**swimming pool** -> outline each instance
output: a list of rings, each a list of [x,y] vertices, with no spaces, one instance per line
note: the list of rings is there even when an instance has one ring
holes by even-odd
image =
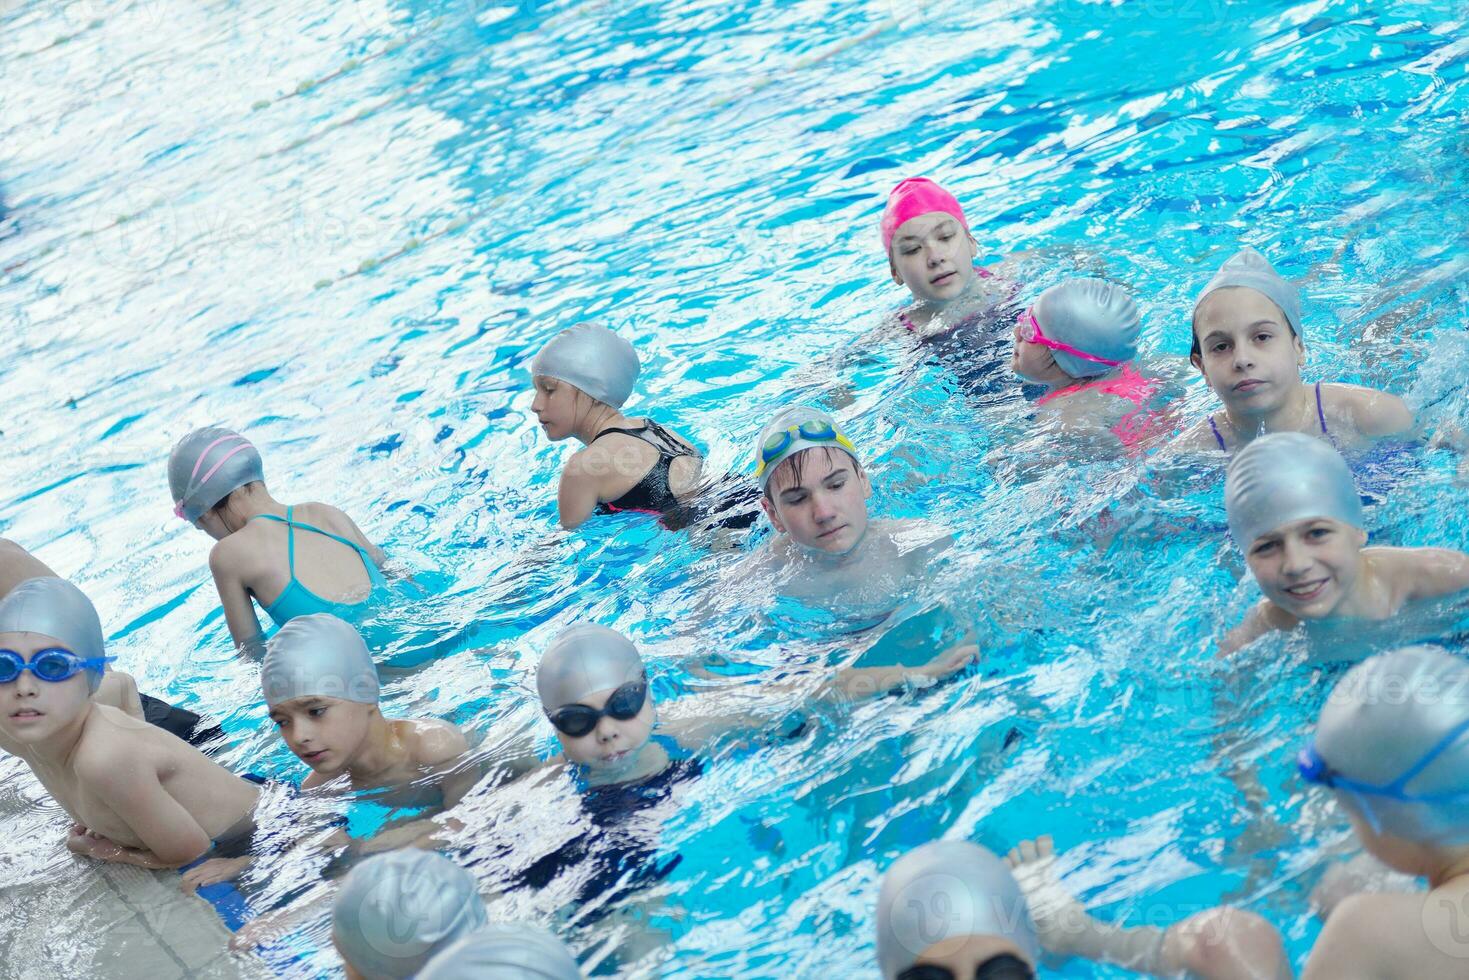
[[[922,696],[888,699],[830,715],[792,740],[719,754],[663,830],[662,849],[684,860],[653,892],[669,947],[660,977],[874,975],[871,912],[878,873],[909,847],[947,833],[999,848],[1051,830],[1095,909],[1130,923],[1174,919],[1233,894],[1280,925],[1299,958],[1317,933],[1304,904],[1313,857],[1346,826],[1294,780],[1289,761],[1327,686],[1320,651],[1290,639],[1216,718],[1211,638],[1250,601],[1223,536],[1165,530],[1174,516],[1222,528],[1217,474],[1197,473],[1184,499],[1140,504],[1160,531],[1097,552],[1075,528],[1140,481],[1128,461],[1056,465],[1048,445],[1012,434],[1024,408],[1001,392],[960,392],[950,372],[892,340],[847,355],[899,298],[876,246],[881,197],[904,174],[927,172],[956,190],[988,255],[1038,249],[1034,290],[1096,260],[1138,293],[1148,363],[1179,362],[1189,349],[1185,310],[1210,271],[1241,242],[1263,246],[1306,291],[1307,374],[1400,390],[1435,419],[1465,417],[1465,24],[1447,3],[941,1],[373,2],[320,5],[81,1],[0,6],[0,376],[6,383],[0,528],[89,591],[123,665],[145,689],[226,717],[231,764],[289,771],[290,758],[261,723],[255,668],[234,659],[205,567],[206,542],[171,518],[163,462],[175,437],[215,420],[251,431],[284,498],[318,496],[340,505],[393,554],[426,571],[431,595],[404,612],[403,645],[442,643],[439,663],[388,688],[390,712],[441,713],[497,737],[536,730],[526,675],[554,630],[580,615],[623,629],[642,643],[667,691],[689,688],[681,659],[703,650],[772,663],[898,643],[761,613],[758,583],[730,583],[729,562],[636,517],[600,519],[573,536],[555,532],[553,483],[563,454],[531,425],[525,360],[561,325],[595,317],[634,341],[645,364],[637,402],[707,445],[713,468],[738,468],[763,417],[791,391],[852,402],[839,412],[873,463],[879,514],[939,519],[961,533],[960,552],[897,617],[895,632],[948,638],[970,624],[991,652],[977,676]],[[5,809],[0,888],[14,911],[22,884],[60,896],[58,963],[89,948],[87,876],[60,851],[60,812],[48,804]],[[1368,513],[1381,542],[1469,546],[1448,454],[1428,451],[1380,478],[1393,495]],[[1289,839],[1260,842],[1213,757],[1219,745],[1259,764]],[[37,796],[28,773],[0,759],[0,793],[13,803]],[[330,971],[319,922],[292,975]],[[514,897],[502,914],[551,915],[556,893]],[[593,924],[567,934],[579,950],[604,947],[611,927]],[[269,888],[283,895],[317,870],[285,865]],[[26,919],[5,916],[0,945],[10,950]],[[1212,397],[1193,383],[1185,410],[1201,413]],[[1059,977],[1121,975],[1072,962]],[[706,608],[698,598],[718,584],[735,598]]]

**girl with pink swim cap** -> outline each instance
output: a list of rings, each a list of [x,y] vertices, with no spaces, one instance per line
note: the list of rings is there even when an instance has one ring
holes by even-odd
[[[908,288],[916,302],[898,314],[898,320],[909,330],[928,337],[952,327],[971,314],[979,312],[1010,296],[1011,289],[1007,288],[997,297],[994,290],[982,288],[982,280],[997,280],[993,272],[973,264],[979,250],[957,198],[925,176],[904,179],[891,191],[881,222],[881,234],[893,281]]]

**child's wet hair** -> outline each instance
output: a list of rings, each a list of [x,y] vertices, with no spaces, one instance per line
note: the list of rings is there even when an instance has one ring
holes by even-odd
[[[861,476],[863,472],[861,464],[849,453],[842,449],[831,446],[817,446],[802,450],[793,454],[780,462],[772,472],[764,490],[764,497],[773,503],[776,490],[775,484],[779,482],[784,486],[799,485],[803,478],[807,456],[818,452],[824,453],[826,461],[834,469],[839,463],[832,463],[832,454],[836,453],[851,463],[857,476]],[[790,474],[790,480],[780,480],[780,474],[784,471]]]

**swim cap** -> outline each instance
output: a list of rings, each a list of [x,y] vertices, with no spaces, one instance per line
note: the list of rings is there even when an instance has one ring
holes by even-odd
[[[346,877],[333,904],[332,936],[343,958],[367,980],[398,980],[415,975],[429,959],[459,938],[487,924],[487,914],[473,877],[453,862],[435,853],[412,849],[369,857],[354,868]]]
[[[640,361],[631,344],[607,328],[592,323],[582,323],[563,330],[552,338],[531,361],[532,376],[545,376],[561,380],[575,386],[591,397],[614,408],[619,408],[628,400],[640,371]]]
[[[168,474],[176,515],[192,523],[236,489],[249,483],[264,480],[262,459],[254,446],[242,436],[230,430],[218,427],[205,427],[193,431],[178,442],[169,457]]]
[[[1090,355],[1119,363],[1130,361],[1136,356],[1140,325],[1137,307],[1127,291],[1116,285],[1097,278],[1077,278],[1060,283],[1045,290],[1030,309],[1045,336]],[[1088,360],[1060,350],[1051,350],[1058,365],[1070,376],[1084,378],[1109,372],[1117,365]]]
[[[542,658],[537,671],[537,690],[544,708],[549,711],[577,702],[595,692],[612,689],[639,680],[645,673],[643,661],[635,645],[618,631],[586,622],[569,627],[557,635]]]
[[[854,445],[836,426],[831,416],[813,407],[797,405],[782,410],[761,431],[755,444],[756,476],[760,489],[764,491],[773,473],[784,460],[806,449],[819,448],[836,448],[848,453],[860,465]],[[767,444],[783,433],[790,435],[789,442],[773,450],[767,448]],[[831,436],[824,438],[819,437],[829,432]]]
[[[1261,253],[1247,246],[1226,261],[1196,300],[1194,310],[1195,317],[1198,307],[1213,290],[1229,287],[1245,287],[1257,291],[1272,301],[1283,313],[1290,327],[1298,337],[1302,336],[1299,292],[1294,285],[1281,278]]]
[[[379,696],[379,681],[375,666],[361,636],[353,626],[330,614],[319,613],[292,618],[268,641],[261,671],[261,685],[266,704],[272,707],[282,702],[306,696],[324,696],[366,704],[377,704]]]
[[[1322,440],[1299,433],[1285,432],[1259,436],[1242,449],[1228,467],[1225,488],[1225,504],[1230,532],[1237,547],[1247,553],[1256,539],[1287,523],[1308,518],[1330,518],[1362,530],[1366,526],[1362,507],[1349,466],[1336,450]]]
[[[881,221],[881,232],[884,251],[890,254],[892,242],[898,228],[908,220],[927,213],[940,212],[952,215],[969,234],[969,227],[961,206],[955,197],[935,182],[925,177],[906,178],[895,186],[889,195]]]
[[[487,926],[459,940],[434,956],[415,980],[584,980],[575,959],[561,941],[545,930],[523,924],[496,924]]]
[[[1418,645],[1375,656],[1354,667],[1336,686],[1320,714],[1313,748],[1332,775],[1394,791],[1384,796],[1340,787],[1337,791],[1351,798],[1376,829],[1410,841],[1444,845],[1469,844],[1469,678],[1469,665],[1439,648]],[[1427,802],[1414,798],[1437,797]]]
[[[26,632],[40,634],[55,639],[82,660],[95,660],[105,657],[104,640],[99,616],[90,600],[74,584],[58,577],[47,576],[28,579],[12,589],[0,604],[0,632]],[[102,680],[102,669],[87,669],[86,674],[90,691],[95,693]]]
[[[884,980],[892,980],[915,963],[925,950],[946,939],[972,935],[992,935],[1012,941],[1034,964],[1040,958],[1040,947],[1025,898],[1005,862],[988,850],[966,841],[940,841],[920,846],[897,860],[883,877],[877,906],[877,956]]]

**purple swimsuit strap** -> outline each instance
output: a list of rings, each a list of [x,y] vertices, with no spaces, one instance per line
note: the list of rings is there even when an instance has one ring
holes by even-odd
[[[1314,384],[1317,413],[1321,432],[1334,447],[1336,447],[1335,439],[1331,434],[1325,417],[1322,396],[1322,383],[1318,382]],[[1213,434],[1221,450],[1228,454],[1228,448],[1216,423],[1212,414],[1209,418],[1209,423]]]

